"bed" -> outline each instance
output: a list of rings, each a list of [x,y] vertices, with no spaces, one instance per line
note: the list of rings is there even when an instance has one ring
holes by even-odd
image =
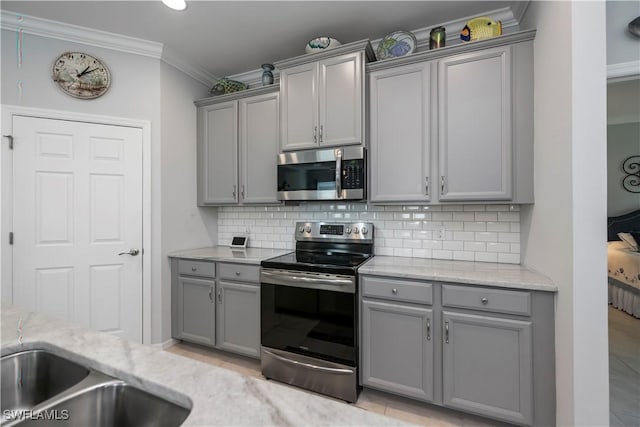
[[[640,231],[640,209],[621,216],[608,218],[608,300],[613,306],[640,319],[640,252],[632,252],[625,243],[620,240],[617,235],[619,232]]]

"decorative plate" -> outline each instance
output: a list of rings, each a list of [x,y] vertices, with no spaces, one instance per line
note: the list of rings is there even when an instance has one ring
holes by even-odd
[[[377,48],[376,53],[377,59],[380,60],[404,56],[415,52],[417,44],[417,40],[413,33],[406,31],[396,31],[385,36],[380,42]]]
[[[460,38],[463,42],[480,40],[502,35],[502,25],[501,21],[495,21],[488,17],[484,16],[475,18],[467,22],[467,23],[460,33]]]
[[[315,53],[320,52],[326,50],[332,49],[341,45],[341,42],[331,37],[324,36],[322,37],[318,37],[311,40],[306,44],[305,49],[306,53]]]

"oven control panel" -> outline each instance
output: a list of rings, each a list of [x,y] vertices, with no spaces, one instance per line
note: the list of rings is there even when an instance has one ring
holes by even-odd
[[[354,241],[369,242],[373,241],[373,233],[374,227],[372,223],[363,222],[351,223],[306,222],[297,222],[295,229],[295,236],[296,240],[316,240],[320,241],[330,239],[344,241]]]

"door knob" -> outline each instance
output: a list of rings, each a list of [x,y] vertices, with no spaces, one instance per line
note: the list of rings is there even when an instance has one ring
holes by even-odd
[[[137,256],[140,252],[140,250],[136,248],[132,248],[127,252],[121,252],[118,254],[119,256],[126,255]]]

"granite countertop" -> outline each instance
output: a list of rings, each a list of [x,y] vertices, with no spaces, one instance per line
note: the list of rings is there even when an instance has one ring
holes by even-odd
[[[249,377],[220,367],[210,365],[160,350],[151,346],[133,343],[124,339],[74,326],[42,314],[30,312],[16,306],[1,304],[1,355],[32,349],[45,349],[102,372],[122,379],[137,387],[161,396],[184,406],[192,406],[192,411],[183,425],[237,425],[250,426],[263,425],[296,426],[334,425],[375,426],[407,425],[401,421],[385,417],[333,399],[327,398],[267,380]],[[23,343],[18,342],[17,326],[21,320]]]
[[[261,261],[282,255],[292,252],[291,250],[272,249],[260,248],[232,249],[226,246],[216,246],[214,247],[207,247],[195,249],[171,252],[167,255],[172,258],[229,262],[249,264],[260,264]]]
[[[515,289],[522,289],[557,292],[557,288],[550,279],[543,275],[519,265],[477,262],[440,260],[432,259],[398,257],[390,256],[375,256],[358,269],[359,274],[366,275],[372,275],[423,280],[428,280],[492,286]]]

